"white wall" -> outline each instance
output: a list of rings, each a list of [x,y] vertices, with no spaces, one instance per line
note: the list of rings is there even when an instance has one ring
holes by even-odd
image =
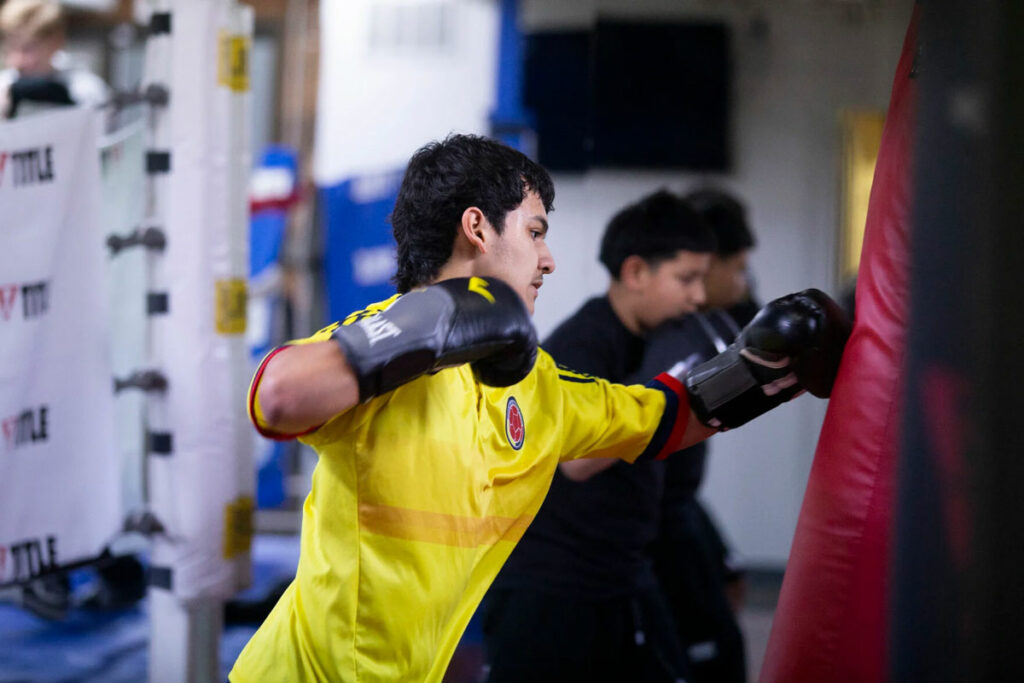
[[[487,133],[488,118],[494,102],[499,20],[496,0],[332,0],[321,3],[321,49],[314,173],[318,185],[327,186],[355,176],[403,169],[413,152],[427,141],[443,138],[451,132]]]
[[[746,199],[760,243],[751,261],[762,301],[810,286],[837,294],[839,151],[838,112],[846,106],[885,109],[912,5],[912,0],[880,0],[869,10],[850,9],[850,3],[785,0],[758,3],[699,0],[522,0],[522,18],[525,31],[586,25],[600,13],[622,17],[683,19],[697,16],[722,18],[733,26],[733,172],[719,177],[705,176],[735,190]],[[826,403],[811,397],[803,397],[740,429],[714,438],[704,494],[734,545],[754,566],[781,567],[787,558]],[[537,305],[536,321],[542,337],[589,296],[603,291],[608,279],[596,259],[600,236],[609,217],[624,204],[662,186],[682,191],[702,178],[693,174],[613,171],[555,176],[556,198],[549,239],[559,269],[546,282]],[[755,15],[765,19],[765,35],[751,29]]]
[[[761,244],[751,260],[761,298],[765,300],[812,285],[836,294],[839,169],[838,111],[845,107],[885,108],[913,0],[874,0],[868,9],[834,0],[521,0],[523,26],[526,31],[589,25],[600,14],[619,17],[681,19],[700,17],[722,18],[733,26],[733,172],[714,179],[745,197]],[[497,1],[489,0],[334,0],[321,3],[322,47],[316,176],[322,186],[355,174],[400,168],[419,145],[453,131],[485,133],[494,95],[497,43]],[[826,402],[804,397],[735,432],[716,436],[704,493],[737,549],[758,566],[782,566],[788,554]],[[608,281],[596,259],[599,238],[609,217],[623,205],[662,186],[682,191],[702,178],[686,173],[605,171],[555,177],[557,193],[549,238],[559,270],[547,280],[537,306],[536,322],[542,337],[589,296],[601,292]],[[434,42],[431,34],[403,34],[411,24],[397,28],[397,50],[371,49],[372,22],[410,8],[447,6],[446,39]]]

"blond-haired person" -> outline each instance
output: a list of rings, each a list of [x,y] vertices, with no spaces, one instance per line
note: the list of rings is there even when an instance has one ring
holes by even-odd
[[[44,108],[63,105],[96,106],[108,99],[109,89],[102,79],[85,69],[74,65],[68,54],[64,51],[66,19],[57,0],[8,0],[0,8],[0,35],[5,68],[0,73],[0,118],[11,118]]]

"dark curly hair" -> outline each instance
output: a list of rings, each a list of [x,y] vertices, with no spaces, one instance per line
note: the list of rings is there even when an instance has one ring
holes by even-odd
[[[538,194],[547,211],[553,210],[554,188],[548,172],[521,153],[496,141],[479,135],[451,135],[442,141],[429,143],[415,152],[406,169],[390,220],[397,245],[397,270],[394,280],[399,293],[432,281],[451,256],[462,215],[467,208],[477,206],[500,235],[507,213],[520,205],[530,190]]]

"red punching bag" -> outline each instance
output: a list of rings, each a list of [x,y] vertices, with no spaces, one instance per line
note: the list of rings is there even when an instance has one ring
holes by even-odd
[[[912,150],[916,93],[914,66],[919,9],[915,7],[897,70],[871,192],[856,292],[856,321],[831,398],[802,507],[761,674],[761,683],[878,682],[887,679],[886,643],[889,552],[895,502],[894,498],[909,295],[909,254]]]

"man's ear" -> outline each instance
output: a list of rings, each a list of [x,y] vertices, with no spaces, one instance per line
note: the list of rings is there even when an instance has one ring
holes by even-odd
[[[463,212],[460,225],[461,233],[470,245],[481,253],[486,253],[488,244],[490,237],[488,230],[490,226],[482,212],[478,207],[469,207]]]
[[[650,272],[650,268],[646,261],[641,257],[637,255],[630,255],[625,258],[620,267],[619,280],[629,289],[636,289],[641,287],[645,284],[646,279]]]

